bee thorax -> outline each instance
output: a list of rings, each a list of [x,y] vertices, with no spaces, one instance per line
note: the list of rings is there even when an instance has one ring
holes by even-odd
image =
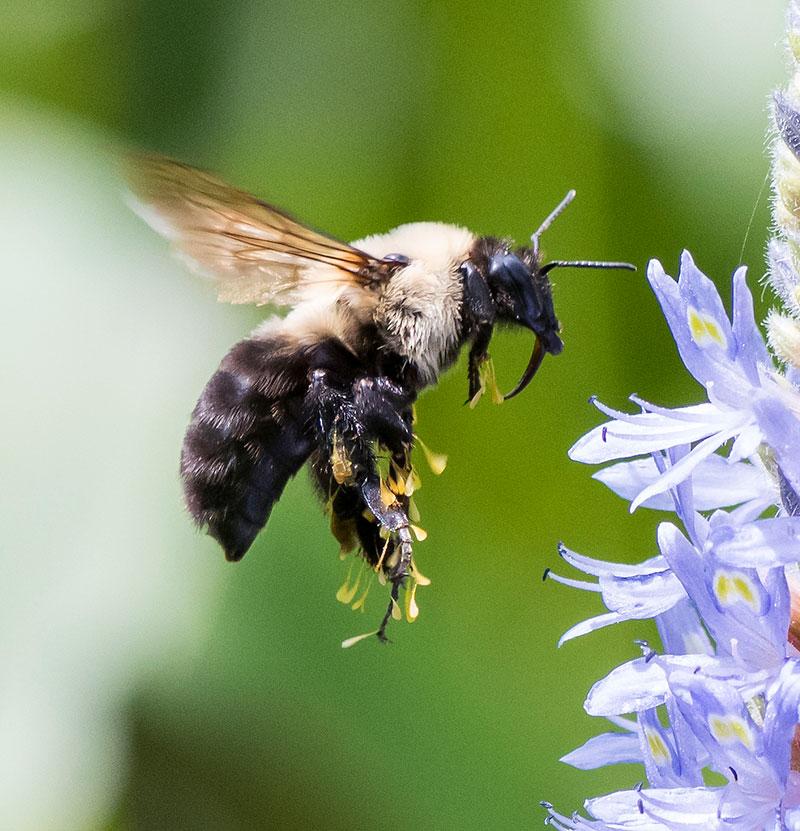
[[[437,272],[428,270],[420,263],[412,263],[393,278],[383,293],[376,311],[376,322],[389,348],[416,366],[423,384],[433,384],[440,373],[454,361],[460,346],[462,286],[454,268]]]

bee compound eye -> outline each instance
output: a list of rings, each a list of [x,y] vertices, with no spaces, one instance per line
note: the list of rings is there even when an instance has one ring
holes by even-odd
[[[382,258],[384,262],[394,263],[395,264],[404,266],[410,264],[410,259],[405,255],[397,253],[391,253],[386,255]]]

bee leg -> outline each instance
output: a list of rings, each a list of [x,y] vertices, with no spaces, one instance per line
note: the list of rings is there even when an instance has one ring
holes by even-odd
[[[363,426],[368,436],[388,448],[395,455],[405,454],[413,440],[411,428],[411,408],[414,396],[389,379],[383,376],[357,378],[353,386],[353,402],[357,419]]]
[[[393,581],[392,586],[390,602],[379,627],[376,633],[377,638],[384,643],[388,643],[389,640],[386,634],[386,629],[391,618],[394,608],[397,603],[399,594],[400,581]]]
[[[306,400],[307,407],[321,458],[330,465],[337,435],[342,436],[353,420],[352,403],[349,396],[345,390],[330,383],[325,370],[315,369],[310,376],[310,385]]]
[[[380,640],[386,640],[385,631],[401,587],[409,572],[413,552],[406,497],[393,494],[383,485],[373,452],[373,445],[377,443],[389,449],[398,462],[404,461],[413,440],[411,429],[411,405],[414,396],[384,376],[358,378],[348,389],[331,383],[325,370],[316,369],[311,375],[308,401],[315,414],[315,425],[322,463],[333,473],[332,444],[335,437],[347,462],[348,479],[338,483],[347,489],[355,488],[380,527],[387,529],[394,539],[390,544],[386,573],[392,584],[391,599],[378,633]],[[391,502],[386,502],[387,493],[391,494]]]
[[[493,325],[488,324],[481,326],[478,330],[469,352],[468,365],[468,397],[465,404],[470,404],[481,389],[480,374],[480,364],[488,358],[488,348],[493,332]]]
[[[480,389],[479,366],[488,355],[488,346],[491,339],[496,315],[494,303],[485,281],[473,263],[467,262],[462,266],[464,285],[465,311],[465,321],[471,332],[472,345],[469,353],[468,374],[468,397],[466,403],[472,402]]]

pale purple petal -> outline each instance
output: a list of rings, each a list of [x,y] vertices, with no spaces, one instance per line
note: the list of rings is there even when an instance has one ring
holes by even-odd
[[[700,784],[696,782],[688,782],[683,780],[681,761],[674,742],[671,727],[662,725],[657,709],[641,711],[637,716],[639,735],[640,752],[643,757],[647,781],[651,787],[658,788]]]
[[[767,593],[754,570],[737,566],[735,575],[730,574],[731,567],[718,561],[709,551],[703,558],[673,524],[661,523],[657,533],[660,547],[672,570],[681,582],[701,615],[705,626],[715,641],[718,654],[736,656],[740,673],[745,666],[752,671],[774,671],[784,656],[784,646],[772,640],[773,620],[764,610],[769,609],[772,615],[783,614],[783,603],[775,604],[775,599]],[[738,602],[722,605],[714,587],[720,570],[726,572],[720,576],[727,578],[736,577],[742,586],[749,586],[752,606]],[[733,593],[732,600],[738,600],[737,595]]]
[[[671,467],[654,482],[639,493],[637,497],[632,501],[630,508],[632,512],[649,498],[655,495],[666,491],[685,480],[698,465],[712,454],[724,443],[742,429],[745,423],[741,420],[737,424],[727,430],[712,435],[700,442],[683,458],[676,464]]]
[[[595,818],[608,823],[618,823],[613,828],[626,829],[639,829],[651,831],[708,831],[716,827],[718,809],[721,789],[703,788],[682,788],[660,789],[651,788],[616,793],[586,801],[585,807]]]
[[[617,577],[600,577],[599,583],[602,593],[603,600],[609,610],[617,613],[627,619],[642,619],[651,618],[666,611],[686,596],[686,592],[677,577],[669,570],[647,575],[621,578]]]
[[[704,654],[709,656],[714,654],[713,646],[703,625],[693,603],[686,597],[658,616],[656,622],[664,651],[670,654]]]
[[[735,355],[735,347],[733,333],[731,325],[715,284],[697,268],[691,255],[688,251],[684,250],[681,255],[680,270],[678,281],[679,292],[686,307],[691,307],[709,316],[720,329],[720,334],[726,345],[720,348],[712,341],[707,348],[726,352],[728,358],[733,359]]]
[[[800,561],[800,517],[781,517],[758,520],[738,527],[727,525],[713,528],[708,541],[713,550],[714,555],[724,562],[740,566],[774,568],[778,566]]]
[[[757,423],[753,423],[742,430],[736,438],[728,456],[729,462],[732,464],[751,457],[756,454],[762,441],[762,435]]]
[[[665,315],[682,359],[690,373],[707,389],[711,401],[740,409],[746,409],[750,400],[752,384],[747,372],[752,373],[752,361],[745,367],[736,361],[737,350],[735,336],[713,283],[698,270],[685,251],[681,263],[681,273],[678,285],[665,274],[659,263],[652,261],[648,269],[648,278]]]
[[[638,763],[642,762],[638,736],[634,733],[607,732],[591,738],[581,746],[562,757],[560,761],[582,770],[589,770],[612,764]]]
[[[584,704],[585,711],[590,715],[596,716],[617,715],[636,712],[658,706],[663,703],[668,691],[666,675],[663,668],[654,660],[648,661],[643,657],[625,663],[611,671],[607,676],[594,684],[590,691]]]
[[[763,395],[753,402],[753,410],[765,440],[774,451],[784,475],[796,492],[800,493],[800,433],[800,419],[775,395]]]
[[[745,697],[757,694],[773,673],[772,668],[749,672],[744,671],[740,663],[732,659],[696,654],[686,655],[658,655],[649,660],[645,658],[638,658],[620,665],[592,686],[583,707],[589,715],[606,717],[638,712],[661,705],[670,693],[666,672],[680,669],[725,681]]]
[[[563,545],[559,545],[559,554],[564,560],[575,568],[587,574],[596,576],[609,575],[622,577],[652,574],[664,570],[666,566],[666,560],[660,556],[654,557],[638,564],[615,563],[593,559],[577,553]]]
[[[694,471],[691,483],[696,510],[711,510],[771,496],[772,490],[763,471],[751,464],[744,462],[729,463],[727,459],[715,453],[707,457]],[[656,480],[660,474],[652,456],[618,463],[594,472],[593,477],[607,486],[616,494],[629,501]],[[665,492],[650,497],[642,506],[662,510],[674,510],[675,505],[670,495]]]
[[[731,362],[733,334],[713,283],[699,273],[689,256],[682,257],[680,285],[665,273],[659,262],[652,260],[648,266],[648,279],[661,306],[683,362],[696,380],[705,387],[711,382],[721,384],[724,389],[735,387],[738,372],[734,368]],[[689,324],[690,304],[696,313],[716,324],[716,333],[725,346],[717,345],[711,338],[701,346],[693,336]],[[735,394],[731,398],[739,399]]]
[[[785,787],[788,778],[791,753],[791,745],[796,725],[800,722],[800,663],[796,660],[790,660],[785,663],[777,679],[767,693],[767,704],[764,722],[764,733],[765,755],[778,781]]]
[[[596,427],[576,442],[568,452],[570,458],[579,462],[596,464],[627,457],[649,454],[654,451],[683,444],[690,444],[712,435],[731,431],[732,435],[748,421],[746,415],[736,411],[723,411],[711,404],[704,404],[676,411],[690,410],[707,416],[703,421],[688,421],[652,413],[643,413],[632,415],[624,422],[617,420]]]
[[[576,638],[608,626],[624,621],[626,618],[615,612],[608,612],[582,621],[569,628],[559,639],[558,644],[559,648],[568,642]]]
[[[746,267],[739,267],[734,274],[732,281],[732,303],[733,319],[732,328],[736,343],[736,360],[743,368],[754,387],[759,385],[758,365],[772,367],[772,362],[761,334],[756,324],[755,320],[752,296],[746,281]]]

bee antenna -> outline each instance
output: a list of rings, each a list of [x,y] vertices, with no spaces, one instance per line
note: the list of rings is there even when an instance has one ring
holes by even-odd
[[[635,266],[629,263],[621,262],[589,261],[581,260],[583,261],[553,261],[542,266],[539,270],[539,275],[544,275],[553,269],[557,267],[587,268],[606,269],[619,269],[633,271],[637,270]]]
[[[531,237],[532,246],[534,258],[538,255],[539,249],[539,238],[550,226],[553,222],[575,198],[576,191],[572,188],[545,219]]]

